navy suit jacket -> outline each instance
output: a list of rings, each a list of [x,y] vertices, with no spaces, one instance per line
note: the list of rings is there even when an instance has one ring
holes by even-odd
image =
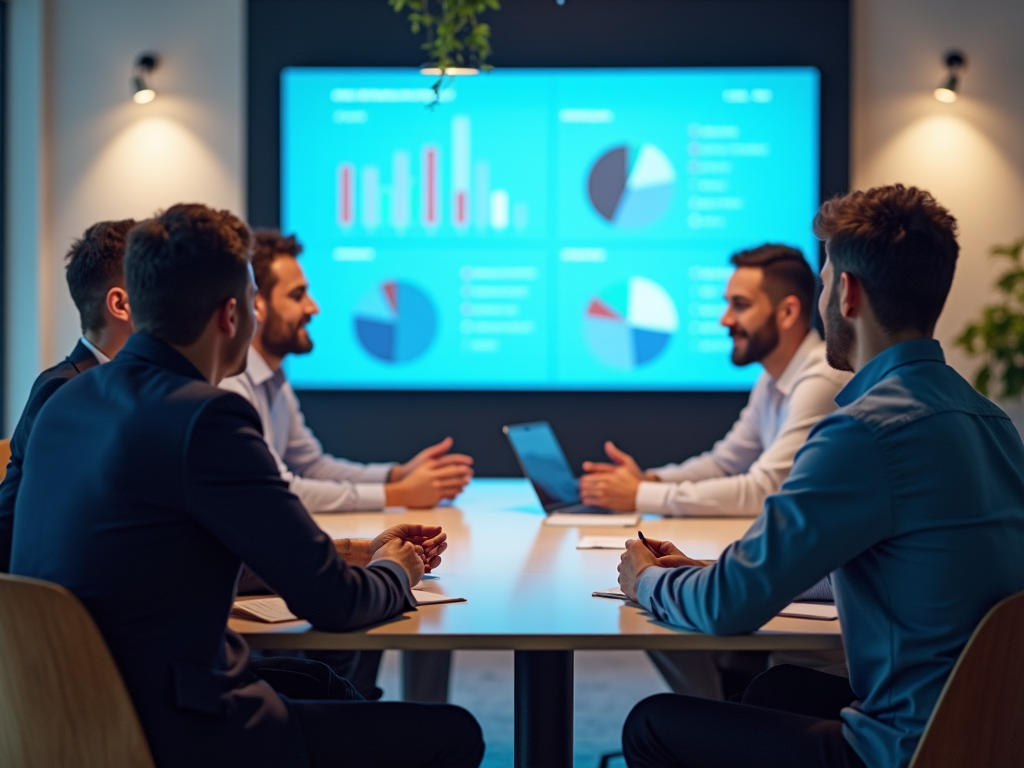
[[[80,340],[69,356],[56,365],[42,372],[34,382],[27,402],[12,436],[10,445],[11,455],[5,478],[0,486],[0,573],[9,571],[15,503],[19,490],[26,447],[36,419],[42,407],[63,384],[99,363],[95,355]]]
[[[308,763],[300,729],[286,702],[265,683],[247,675],[248,650],[242,638],[225,628],[241,563],[248,562],[298,615],[324,630],[345,631],[376,623],[414,607],[406,575],[395,563],[383,561],[364,568],[347,566],[284,482],[264,441],[258,413],[242,397],[211,386],[186,358],[155,338],[136,333],[113,361],[62,386],[39,415],[29,442],[15,517],[11,572],[61,583],[81,599],[102,631],[134,702],[158,766],[304,766]]]

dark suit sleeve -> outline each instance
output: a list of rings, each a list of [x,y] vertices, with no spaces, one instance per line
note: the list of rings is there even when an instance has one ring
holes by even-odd
[[[185,479],[189,510],[193,517],[254,571],[287,602],[292,612],[324,630],[345,631],[373,624],[415,607],[404,572],[390,563],[366,568],[348,566],[336,553],[332,540],[319,528],[280,476],[277,466],[262,437],[259,418],[252,406],[238,395],[227,393],[207,403],[194,420],[186,446]]]
[[[35,421],[42,407],[59,388],[69,380],[59,375],[58,377],[35,382],[28,401],[11,438],[11,456],[5,477],[0,487],[0,572],[9,572],[13,535],[15,504],[20,486],[25,452]]]

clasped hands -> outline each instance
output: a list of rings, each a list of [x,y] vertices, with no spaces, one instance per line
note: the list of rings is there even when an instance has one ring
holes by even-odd
[[[636,507],[636,496],[640,482],[659,480],[653,473],[644,473],[630,455],[621,450],[609,440],[605,444],[605,450],[612,463],[584,461],[583,468],[586,474],[580,479],[579,488],[582,503],[597,506],[618,511],[633,511]]]
[[[333,541],[337,552],[350,565],[365,566],[376,560],[390,560],[396,562],[406,571],[411,587],[416,584],[428,573],[441,564],[441,554],[448,548],[447,537],[441,527],[417,524],[399,524],[386,529],[373,539],[341,539]]]
[[[625,542],[626,549],[620,558],[620,563],[617,569],[619,587],[629,599],[638,602],[637,590],[640,577],[647,568],[654,566],[673,568],[688,565],[703,567],[706,563],[688,557],[671,542],[648,538],[646,547],[642,541],[631,539]]]

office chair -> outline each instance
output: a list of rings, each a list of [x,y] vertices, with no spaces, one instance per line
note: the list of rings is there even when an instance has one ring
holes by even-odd
[[[6,475],[7,466],[10,460],[11,452],[9,439],[0,440],[0,482],[4,479]]]
[[[1024,591],[1002,601],[992,608],[979,624],[960,656],[946,683],[910,764],[910,768],[967,768],[989,766],[1023,766],[1024,760],[1024,663]]]
[[[135,710],[117,668],[93,620],[79,600],[61,586],[36,579],[0,574],[0,701],[0,765],[24,768],[111,768],[155,768]]]

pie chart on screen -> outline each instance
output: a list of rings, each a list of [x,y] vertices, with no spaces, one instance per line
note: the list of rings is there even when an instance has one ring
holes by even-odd
[[[649,364],[661,356],[679,327],[678,313],[672,298],[661,285],[645,277],[634,276],[592,298],[586,308],[584,320],[584,336],[591,351],[602,363],[619,369],[632,370]]]
[[[618,227],[629,229],[643,228],[659,220],[666,212],[671,204],[676,178],[675,170],[670,160],[660,148],[648,143],[636,149],[626,145],[617,146],[604,153],[592,166],[588,181],[588,195],[593,208],[605,220]]]
[[[373,357],[387,363],[399,363],[412,360],[423,354],[430,346],[435,336],[437,325],[437,314],[433,302],[421,289],[409,283],[395,280],[383,282],[367,293],[358,306],[355,316],[355,329],[358,341],[364,350]]]

